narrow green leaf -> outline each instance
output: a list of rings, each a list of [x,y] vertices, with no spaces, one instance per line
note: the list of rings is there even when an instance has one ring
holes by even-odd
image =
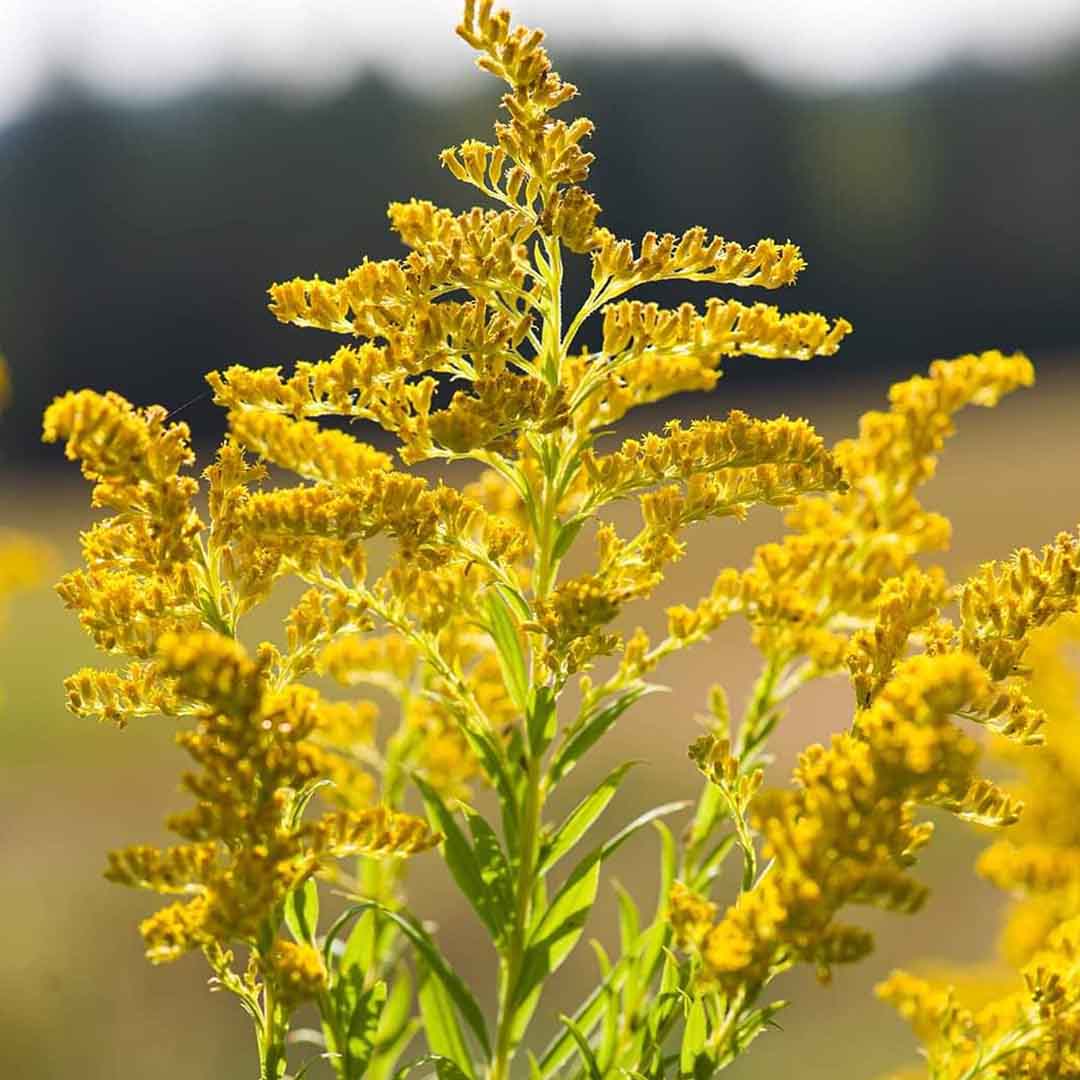
[[[286,825],[290,831],[294,830],[299,824],[307,807],[316,793],[322,788],[333,784],[331,780],[325,778],[317,780],[310,781],[301,788],[294,796],[286,816]]]
[[[491,897],[490,902],[497,910],[505,922],[505,912],[510,911],[513,901],[513,888],[511,872],[507,857],[494,830],[484,817],[474,809],[463,805],[473,839],[474,849],[482,880]]]
[[[454,1004],[445,984],[422,959],[417,961],[419,983],[418,1002],[424,1026],[425,1039],[433,1054],[452,1060],[464,1072],[472,1077],[473,1073],[470,1055]]]
[[[692,887],[697,891],[703,891],[712,880],[716,877],[728,855],[736,845],[737,837],[736,833],[729,833],[721,838],[697,869]]]
[[[413,983],[407,967],[399,963],[396,976],[382,1015],[376,1037],[376,1049],[363,1080],[389,1080],[401,1056],[421,1026],[420,1020],[412,1015],[413,997]]]
[[[633,951],[639,934],[640,924],[640,914],[636,904],[629,892],[619,883],[615,881],[614,885],[619,911],[620,947],[623,954],[628,954]]]
[[[371,910],[365,912],[358,918],[348,938],[337,968],[343,974],[355,968],[364,974],[373,969],[375,964],[378,924],[377,912]]]
[[[522,1004],[539,984],[556,971],[579,940],[596,897],[601,866],[619,847],[644,826],[660,817],[686,808],[687,802],[662,805],[639,816],[607,842],[580,861],[549,905],[541,914],[530,930],[520,977],[511,999],[515,1006]]]
[[[538,757],[545,751],[554,737],[557,725],[556,703],[554,694],[550,687],[540,686],[531,697],[527,715],[527,728],[530,748],[534,757]]]
[[[374,1051],[376,1037],[382,1011],[387,999],[387,985],[381,979],[360,995],[352,1014],[343,1020],[342,1027],[346,1033],[345,1052],[346,1077],[362,1077],[366,1071]],[[351,977],[363,977],[357,973]]]
[[[422,1029],[422,1021],[418,1018],[411,1018],[408,1023],[394,1043],[381,1050],[374,1055],[363,1080],[389,1080],[393,1076],[399,1060],[414,1038]]]
[[[725,1054],[716,1063],[721,1068],[732,1061],[747,1049],[756,1038],[769,1027],[778,1027],[773,1017],[789,1004],[783,999],[767,1004],[748,1013],[741,1021]]]
[[[372,909],[394,922],[410,940],[426,963],[430,971],[445,988],[457,1011],[473,1033],[485,1055],[490,1058],[491,1046],[483,1014],[474,997],[460,977],[453,971],[430,935],[412,917],[384,906],[374,901],[364,901],[349,908],[349,912],[358,913]]]
[[[643,827],[661,818],[686,809],[691,804],[685,800],[663,804],[643,813],[626,825],[601,848],[601,856],[604,861],[612,855],[629,839]]]
[[[395,1044],[409,1024],[413,997],[413,986],[411,977],[407,968],[402,963],[398,968],[397,973],[381,1016],[375,1043],[377,1051],[381,1052]]]
[[[661,994],[675,991],[680,984],[680,963],[678,957],[669,949],[664,949],[665,958],[660,987]]]
[[[619,991],[626,973],[626,964],[620,961],[614,967],[609,975],[597,988],[593,990],[575,1012],[573,1018],[579,1029],[588,1034],[593,1030],[603,1016],[606,1007],[608,989]],[[539,1064],[542,1077],[549,1077],[558,1071],[572,1054],[574,1043],[568,1028],[564,1029],[555,1036],[544,1051]]]
[[[666,909],[671,889],[677,872],[678,862],[678,854],[677,845],[672,831],[662,822],[658,821],[653,825],[661,840],[660,880],[656,912],[658,919]]]
[[[670,925],[663,916],[658,916],[654,923],[639,935],[636,950],[633,977],[638,986],[651,984],[660,970],[665,947],[670,937]]]
[[[517,816],[518,799],[514,783],[504,764],[505,757],[503,747],[495,741],[489,732],[482,731],[474,725],[462,724],[459,728],[483,767],[485,775],[498,793],[507,845],[512,856],[516,855],[518,847],[519,826]]]
[[[468,1074],[464,1073],[454,1061],[442,1055],[435,1053],[431,1053],[407,1064],[397,1071],[393,1080],[402,1080],[414,1069],[434,1064],[437,1077],[442,1080],[467,1080]]]
[[[606,1005],[603,1016],[602,1034],[599,1047],[595,1052],[595,1059],[602,1074],[607,1074],[613,1061],[618,1042],[621,1017],[618,994],[609,988],[605,993]],[[608,979],[612,969],[612,965],[598,944],[593,942],[601,965],[601,970],[604,977],[602,985],[610,986]],[[591,1033],[582,1032],[587,1035]]]
[[[497,588],[488,590],[487,599],[489,622],[488,630],[494,641],[507,690],[515,704],[524,713],[527,707],[529,683],[528,668],[516,622],[501,592]]]
[[[568,552],[577,538],[588,519],[584,517],[572,518],[560,526],[556,535],[552,551],[552,556],[555,561],[561,560]]]
[[[693,1077],[696,1072],[696,1062],[704,1049],[707,1036],[707,1020],[704,1005],[700,998],[695,998],[688,1013],[681,1043],[679,1059],[679,1071],[681,1077]]]
[[[315,1055],[302,1064],[299,1070],[295,1075],[294,1080],[302,1080],[316,1063],[326,1060],[332,1060],[341,1056],[331,1052],[326,1052]]]
[[[599,852],[593,852],[577,866],[531,932],[518,983],[512,1000],[515,1006],[519,1005],[550,975],[557,971],[568,954],[580,938],[597,894],[601,861]]]
[[[627,762],[617,767],[588,795],[581,800],[544,845],[540,857],[540,874],[550,870],[561,857],[570,851],[608,805],[628,772],[638,762]]]
[[[424,802],[432,826],[444,835],[442,849],[448,867],[458,886],[496,941],[503,941],[509,908],[487,887],[479,858],[439,793],[421,777],[413,776]]]
[[[552,787],[568,774],[577,762],[612,726],[623,713],[642,697],[649,693],[658,691],[664,688],[651,685],[642,685],[627,691],[602,708],[596,707],[583,717],[568,732],[567,738],[553,758],[550,774]]]
[[[582,1033],[573,1019],[565,1015],[560,1015],[560,1021],[566,1026],[578,1048],[590,1080],[601,1080],[601,1073],[594,1053],[586,1036]]]
[[[308,878],[303,884],[287,895],[284,905],[284,916],[286,924],[292,936],[297,943],[310,945],[314,947],[316,938],[319,910],[318,890],[314,879]]]
[[[335,1048],[347,1052],[348,1036],[351,1019],[361,1008],[362,999],[367,991],[365,984],[369,973],[375,967],[375,946],[377,934],[377,914],[373,911],[365,911],[356,922],[335,968],[329,968],[333,973],[331,992],[335,1013]]]

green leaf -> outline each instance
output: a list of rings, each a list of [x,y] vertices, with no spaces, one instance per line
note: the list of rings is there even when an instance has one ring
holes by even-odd
[[[432,938],[423,927],[410,916],[386,907],[374,901],[363,901],[348,910],[354,914],[372,909],[394,922],[409,939],[425,962],[431,973],[442,985],[457,1011],[473,1033],[485,1055],[490,1058],[491,1046],[483,1014],[474,997],[460,977],[453,971]]]
[[[700,998],[695,998],[688,1013],[680,1048],[679,1063],[680,1076],[691,1077],[695,1075],[698,1058],[704,1050],[708,1034],[707,1019],[703,1002]]]
[[[707,886],[717,875],[728,855],[736,845],[737,837],[736,833],[729,833],[722,837],[698,867],[692,887],[697,891],[703,891]]]
[[[405,1065],[395,1075],[394,1080],[403,1080],[413,1069],[432,1064],[435,1064],[436,1076],[441,1080],[468,1080],[468,1074],[464,1073],[453,1060],[436,1053],[431,1053]]]
[[[562,856],[568,853],[600,815],[610,802],[626,775],[637,762],[627,762],[617,767],[588,795],[579,802],[542,848],[540,859],[539,873],[543,873],[551,869]]]
[[[479,858],[459,826],[455,817],[436,790],[418,775],[414,779],[421,793],[432,827],[444,834],[442,848],[446,862],[456,883],[496,941],[500,942],[504,939],[509,908],[487,885]]]
[[[407,966],[399,963],[396,976],[381,1017],[376,1037],[376,1049],[363,1080],[386,1080],[391,1074],[399,1058],[419,1028],[420,1021],[412,1017],[413,985]]]
[[[569,730],[565,741],[553,758],[550,773],[552,787],[568,774],[577,762],[612,726],[625,711],[644,695],[664,689],[650,684],[635,687],[625,692],[603,708],[595,707],[585,715]]]
[[[629,892],[617,882],[614,885],[619,911],[620,945],[622,953],[627,954],[633,950],[639,933],[640,923],[640,914],[636,904]]]
[[[499,588],[487,591],[487,603],[489,619],[489,631],[494,641],[507,690],[515,704],[524,713],[527,707],[529,684],[528,668],[515,620]]]
[[[670,937],[670,925],[664,917],[658,916],[655,922],[640,935],[636,946],[633,979],[638,986],[651,984],[660,969],[665,947]]]
[[[460,1070],[471,1076],[473,1072],[470,1055],[453,1001],[444,982],[422,961],[417,962],[419,981],[418,1002],[424,1025],[425,1038],[434,1054],[454,1061]]]
[[[555,735],[557,720],[555,695],[550,687],[540,685],[531,697],[527,715],[527,729],[530,748],[534,757],[539,757],[550,744]]]
[[[605,1006],[603,1018],[602,1035],[598,1050],[595,1051],[595,1058],[600,1072],[606,1075],[612,1063],[618,1043],[621,1018],[618,993],[609,988],[605,993]],[[613,966],[597,942],[593,942],[601,968],[604,986],[610,986],[609,979]]]
[[[382,1012],[388,996],[386,983],[380,980],[360,995],[350,1016],[342,1017],[341,1029],[345,1032],[345,1074],[348,1078],[364,1076],[375,1048],[375,1042]],[[362,973],[355,973],[352,978],[362,978]]]
[[[677,872],[678,862],[678,854],[676,842],[673,833],[663,822],[657,821],[654,826],[660,838],[661,846],[660,884],[658,889],[657,912],[659,918],[666,909],[669,895]]]
[[[627,840],[646,825],[660,817],[686,808],[686,801],[659,806],[639,816],[606,843],[589,854],[577,865],[559,891],[530,930],[520,976],[511,998],[513,1008],[522,1005],[536,987],[557,970],[580,938],[596,897],[601,865]]]
[[[295,794],[286,815],[286,826],[291,831],[296,829],[300,822],[307,807],[318,790],[332,784],[331,780],[325,778],[317,780],[309,781]]]
[[[772,1018],[789,1004],[785,1001],[779,1000],[767,1004],[748,1013],[740,1022],[732,1038],[726,1053],[717,1062],[718,1067],[723,1068],[746,1050],[756,1037],[769,1027],[779,1027]]]
[[[405,965],[400,965],[381,1016],[378,1030],[376,1034],[376,1048],[381,1051],[393,1045],[407,1027],[410,1019],[413,990],[412,980]]]
[[[577,517],[569,520],[561,525],[557,531],[552,551],[552,557],[555,562],[560,561],[568,552],[577,538],[588,519],[587,517]]]
[[[588,1040],[571,1017],[560,1015],[560,1021],[566,1026],[578,1048],[585,1066],[588,1077],[592,1080],[602,1080],[601,1073],[594,1054]]]
[[[519,829],[517,815],[518,802],[514,784],[504,764],[504,748],[493,739],[491,735],[474,725],[462,723],[459,729],[463,734],[480,762],[486,776],[498,793],[505,835],[510,853],[516,854],[518,842]]]
[[[358,913],[359,908],[350,907],[337,917],[331,925],[324,939],[323,946],[323,953],[324,963],[328,971],[333,971],[334,946],[339,936],[348,924]]]
[[[297,943],[315,946],[319,909],[318,891],[314,879],[308,878],[303,884],[288,894],[284,903],[284,916],[286,924],[292,936]]]
[[[627,964],[620,960],[598,987],[594,989],[574,1013],[573,1020],[583,1032],[590,1033],[603,1016],[609,1000],[609,991],[619,991],[626,974]],[[573,1051],[574,1042],[568,1028],[564,1029],[554,1037],[544,1052],[539,1064],[542,1077],[551,1076],[563,1066]]]
[[[502,848],[497,835],[487,820],[474,809],[463,805],[473,839],[474,849],[482,880],[491,897],[491,902],[504,920],[513,903],[513,886],[511,872],[507,857]]]
[[[339,962],[339,970],[343,973],[355,967],[365,974],[374,968],[377,942],[378,920],[376,911],[366,911],[357,920],[350,934]]]
[[[302,1080],[316,1063],[326,1060],[332,1060],[341,1056],[332,1052],[327,1052],[315,1055],[302,1064],[298,1072],[294,1075],[294,1080]]]

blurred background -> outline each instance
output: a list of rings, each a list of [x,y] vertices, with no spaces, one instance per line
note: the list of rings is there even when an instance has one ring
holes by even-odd
[[[610,229],[630,237],[699,223],[744,243],[765,235],[800,242],[810,264],[794,291],[751,298],[849,317],[857,329],[837,357],[806,365],[737,361],[711,398],[677,399],[638,423],[656,427],[669,415],[721,415],[731,408],[808,415],[831,440],[853,432],[859,412],[882,403],[889,383],[940,357],[992,347],[1028,350],[1040,369],[1038,386],[989,413],[967,415],[926,500],[954,517],[957,543],[945,561],[958,574],[1019,544],[1038,544],[1080,520],[1080,7],[1075,0],[771,0],[737,6],[718,0],[537,0],[514,7],[521,20],[546,26],[559,71],[582,88],[580,108],[597,122],[593,183]],[[384,219],[386,202],[415,195],[462,208],[470,194],[438,167],[437,151],[466,137],[488,138],[499,91],[453,34],[457,0],[239,1],[5,0],[0,11],[0,345],[13,373],[14,401],[0,420],[0,525],[33,530],[54,545],[53,576],[77,560],[76,533],[92,520],[85,492],[57,449],[39,446],[41,408],[69,387],[115,388],[135,401],[182,409],[202,448],[214,444],[221,420],[204,394],[204,372],[233,363],[281,365],[328,355],[337,341],[278,324],[265,310],[267,284],[297,275],[338,276],[362,259],[400,253]],[[251,1077],[248,1021],[231,1001],[209,997],[199,957],[159,971],[144,964],[135,925],[150,903],[100,879],[105,848],[160,837],[159,819],[176,805],[181,757],[165,720],[116,733],[65,715],[60,680],[94,653],[46,587],[15,597],[0,638],[0,1058],[20,1080]],[[777,988],[796,1004],[730,1076],[750,1080],[797,1061],[800,1080],[871,1076],[912,1054],[911,1039],[869,989],[891,966],[931,958],[965,962],[992,956],[999,901],[968,870],[980,837],[945,822],[923,868],[937,888],[929,909],[915,919],[866,917],[881,932],[880,952],[824,990],[797,976]],[[621,815],[697,789],[685,752],[710,683],[722,678],[736,704],[755,674],[741,626],[666,671],[675,694],[646,700],[597,759],[596,770],[628,755],[650,759],[610,813]],[[777,514],[763,510],[747,524],[703,528],[661,594],[631,621],[657,622],[665,605],[704,593],[719,565],[738,564],[781,527]],[[422,912],[439,922],[447,948],[483,995],[491,996],[491,964],[432,856],[416,863]],[[840,685],[816,688],[796,706],[778,737],[777,780],[800,747],[846,725],[848,692]],[[643,837],[614,869],[636,892],[648,888],[654,855]],[[553,1017],[594,974],[593,959],[581,948],[550,1004]],[[589,931],[613,943],[612,904],[604,901]]]

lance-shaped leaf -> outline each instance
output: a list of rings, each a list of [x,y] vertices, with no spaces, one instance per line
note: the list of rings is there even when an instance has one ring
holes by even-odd
[[[562,856],[569,852],[596,820],[611,801],[628,772],[638,762],[627,762],[617,767],[589,794],[581,800],[543,846],[541,853],[539,872],[543,873],[551,869]]]
[[[295,941],[300,944],[307,944],[314,947],[316,936],[319,913],[319,900],[317,886],[313,878],[308,878],[303,884],[287,895],[284,905],[284,916],[286,924]]]
[[[453,971],[431,936],[414,918],[402,912],[392,910],[377,902],[368,900],[352,906],[341,917],[347,918],[373,909],[396,924],[417,950],[417,954],[424,962],[430,975],[441,984],[456,1012],[469,1028],[486,1056],[491,1057],[491,1044],[483,1014],[474,996],[460,977]]]
[[[585,714],[567,733],[565,741],[553,758],[550,773],[552,787],[566,776],[578,761],[611,727],[628,708],[646,694],[663,689],[657,686],[641,684],[621,694],[613,701],[602,707],[598,705]]]
[[[482,853],[475,850],[458,824],[456,818],[436,790],[417,775],[414,779],[420,791],[434,828],[443,833],[444,839],[442,847],[447,864],[459,888],[497,942],[501,942],[505,935],[507,918],[511,909],[503,892],[490,887],[490,882],[504,880],[508,875],[503,857],[501,867],[497,861],[502,852],[491,828],[481,831],[484,838],[484,849]],[[482,864],[481,858],[487,861],[487,866]]]
[[[488,628],[495,645],[506,688],[516,706],[524,713],[527,707],[529,682],[528,668],[516,622],[506,601],[497,587],[487,592]]]
[[[538,915],[529,931],[525,956],[520,976],[511,996],[512,1005],[515,1009],[524,1006],[535,989],[559,968],[580,937],[596,897],[601,866],[627,840],[651,821],[686,808],[687,803],[679,802],[660,806],[643,814],[633,821],[606,843],[589,854],[577,865],[551,902]]]

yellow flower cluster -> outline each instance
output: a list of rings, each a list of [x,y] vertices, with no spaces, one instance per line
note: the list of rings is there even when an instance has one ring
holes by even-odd
[[[197,802],[193,810],[172,816],[169,827],[187,842],[166,850],[140,845],[111,853],[107,877],[119,883],[189,896],[145,920],[141,928],[151,961],[166,962],[193,948],[236,941],[259,945],[286,896],[331,859],[353,854],[384,857],[414,854],[430,847],[440,839],[419,819],[379,807],[367,810],[331,812],[313,821],[289,821],[293,801],[304,788],[325,773],[319,750],[308,742],[320,721],[317,694],[296,686],[275,693],[266,683],[268,653],[253,661],[235,642],[211,631],[163,637],[159,645],[158,670],[174,682],[176,694],[196,709],[200,723],[177,738],[201,770],[184,776],[184,786]]]
[[[803,753],[795,773],[796,789],[759,794],[752,811],[752,824],[762,832],[771,867],[713,926],[697,928],[689,937],[699,942],[703,978],[730,989],[763,983],[775,970],[799,961],[814,963],[824,978],[833,963],[857,959],[871,947],[866,932],[833,923],[833,916],[847,903],[872,903],[892,910],[913,911],[924,899],[924,889],[905,872],[915,853],[929,840],[930,828],[913,821],[915,804],[938,804],[965,814],[975,788],[983,789],[973,772],[978,746],[949,718],[955,713],[984,707],[990,680],[972,658],[957,654],[940,657],[914,657],[901,664],[869,709],[858,716],[852,732],[835,736],[829,747],[813,746]],[[1011,817],[1015,809],[1008,802],[997,805],[1000,814]]]
[[[320,953],[309,945],[279,940],[275,944],[270,959],[277,983],[281,989],[281,995],[287,1007],[294,1007],[299,1003],[316,997],[326,989],[327,975]]]
[[[797,531],[780,544],[765,545],[735,590],[726,572],[722,589],[750,619],[767,664],[761,709],[745,720],[734,757],[725,751],[719,772],[695,746],[691,754],[724,796],[737,827],[744,814],[762,836],[769,867],[717,921],[705,916],[704,899],[678,889],[672,896],[672,920],[700,957],[701,979],[729,991],[763,984],[792,962],[813,962],[825,978],[832,962],[855,959],[871,946],[867,934],[832,921],[846,903],[870,903],[895,910],[914,910],[923,900],[923,889],[905,870],[931,831],[913,818],[917,805],[936,805],[981,825],[1012,825],[1023,806],[1013,794],[974,773],[979,746],[955,721],[974,721],[1021,746],[1041,741],[1046,712],[1033,697],[1025,664],[1032,633],[1080,605],[1080,539],[1064,533],[1038,555],[1024,549],[1004,563],[988,564],[953,590],[940,569],[921,570],[914,558],[948,535],[943,524],[930,526],[913,492],[930,474],[956,409],[963,403],[994,404],[1003,393],[1032,379],[1029,361],[993,353],[934,365],[929,375],[892,388],[892,411],[863,418],[859,439],[840,444],[834,452],[848,485],[840,491],[802,498],[788,518]],[[746,784],[761,740],[779,717],[777,701],[813,676],[845,665],[849,671],[858,709],[851,731],[802,753],[793,791],[764,791],[752,801],[732,799],[736,783]],[[1052,863],[1036,848],[1027,860],[999,846],[988,853],[983,865],[1010,884],[1045,873],[1047,888],[1060,883],[1073,854]],[[959,619],[954,625],[941,612],[952,599],[958,601]],[[704,921],[687,931],[693,912]],[[740,832],[741,847],[753,842]]]
[[[1046,1080],[1053,1077],[1065,1078],[1080,1074],[1080,919],[1059,924],[1024,968],[1021,989],[975,1009],[962,1005],[955,991],[898,971],[877,988],[879,997],[895,1007],[924,1043],[929,1072],[913,1070],[905,1075],[940,1080]]]
[[[891,387],[889,412],[870,412],[861,419],[859,437],[838,443],[833,454],[848,485],[844,491],[801,499],[787,517],[792,532],[780,542],[759,547],[746,580],[756,599],[750,615],[759,649],[783,663],[805,656],[823,672],[842,666],[852,624],[876,619],[882,605],[896,606],[896,589],[914,588],[924,594],[917,603],[928,619],[944,594],[934,579],[908,577],[908,585],[892,584],[893,579],[918,573],[917,555],[944,549],[949,539],[948,520],[921,507],[916,491],[933,474],[937,456],[954,429],[953,415],[966,404],[993,406],[1003,395],[1033,382],[1033,368],[1027,357],[990,352],[932,364],[929,376],[919,376]]]
[[[964,972],[948,974],[947,981],[924,979],[896,971],[877,991],[907,1019],[924,1045],[932,1076],[941,1080],[1070,1076],[1080,1069],[1080,834],[1074,812],[1080,785],[1080,673],[1068,650],[1080,640],[1080,617],[1073,614],[1032,635],[1023,659],[1032,672],[1027,687],[1032,704],[1044,716],[1045,745],[1020,751],[1014,742],[999,741],[995,748],[1021,771],[1012,793],[1024,801],[1024,813],[1005,839],[988,846],[978,861],[978,873],[1013,896],[1002,937],[1003,959],[1024,978],[1010,977],[1002,990],[975,1001]],[[1001,581],[1005,576],[984,571],[975,582]]]

